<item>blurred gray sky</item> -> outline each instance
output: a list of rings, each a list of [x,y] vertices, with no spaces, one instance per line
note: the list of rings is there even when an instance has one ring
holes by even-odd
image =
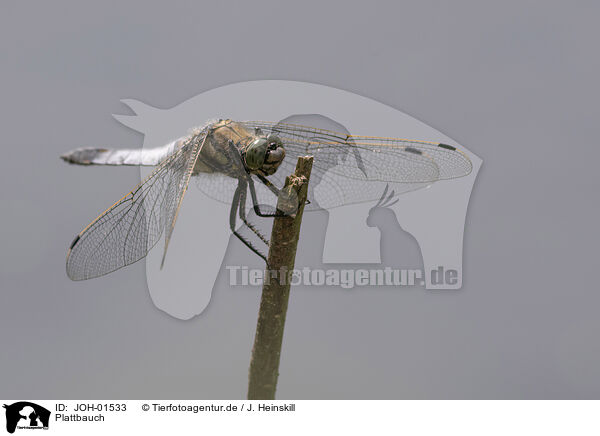
[[[283,398],[599,398],[600,391],[599,296],[596,275],[599,217],[597,164],[600,154],[597,142],[599,58],[596,54],[600,33],[596,21],[600,7],[593,2],[568,5],[563,2],[419,2],[383,6],[305,1],[293,7],[271,2],[149,5],[141,1],[90,6],[75,2],[29,3],[5,1],[0,16],[2,158],[0,176],[2,192],[0,327],[1,331],[0,396],[16,398],[244,398],[260,291],[235,288],[214,293],[207,311],[190,322],[178,321],[157,310],[149,299],[142,262],[95,281],[71,283],[63,272],[66,250],[74,235],[104,207],[109,206],[140,179],[135,168],[79,168],[66,166],[57,156],[78,146],[142,146],[142,137],[113,120],[110,113],[129,113],[119,100],[129,96],[166,109],[196,94],[224,84],[255,79],[283,79],[315,82],[365,95],[410,114],[436,128],[483,158],[484,163],[471,199],[465,234],[463,288],[459,291],[396,290],[371,288],[351,290],[312,289],[291,295],[277,397]]]

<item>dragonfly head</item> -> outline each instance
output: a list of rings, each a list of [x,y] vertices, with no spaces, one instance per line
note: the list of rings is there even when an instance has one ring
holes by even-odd
[[[243,156],[246,167],[252,172],[259,172],[266,176],[274,174],[285,157],[285,151],[281,139],[275,135],[268,135],[270,136],[256,138],[249,144]]]

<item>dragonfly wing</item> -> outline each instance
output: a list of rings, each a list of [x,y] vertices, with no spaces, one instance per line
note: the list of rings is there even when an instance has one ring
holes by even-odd
[[[207,136],[207,131],[206,129],[193,137],[190,142],[190,149],[188,159],[183,159],[185,163],[182,176],[177,187],[176,199],[173,205],[169,204],[168,213],[167,226],[165,238],[165,243],[163,255],[161,262],[161,268],[163,267],[165,260],[168,247],[179,211],[186,191],[188,187],[190,178],[194,169],[195,164],[201,151]]]
[[[68,251],[66,267],[68,276],[74,280],[82,280],[104,275],[142,259],[157,242],[163,233],[165,234],[165,253],[170,239],[181,203],[187,188],[192,170],[207,133],[203,131],[191,136],[181,148],[168,157],[144,180],[135,188],[103,213],[78,234]]]
[[[439,180],[463,176],[470,173],[472,166],[468,156],[453,147],[438,143],[392,138],[384,138],[349,135],[315,128],[281,123],[246,122],[247,127],[261,129],[264,134],[276,134],[282,139],[287,155],[277,173],[269,177],[274,183],[279,185],[287,174],[293,172],[298,156],[310,155],[314,156],[311,184],[312,189],[317,191],[318,203],[308,196],[312,203],[306,206],[308,210],[323,208],[327,209],[348,204],[377,200],[388,183],[396,195],[427,186]]]
[[[351,139],[361,150],[369,150],[370,155],[375,155],[381,152],[387,157],[390,153],[395,155],[406,154],[425,156],[433,160],[439,169],[439,180],[444,180],[458,178],[468,175],[472,170],[472,163],[465,153],[453,146],[441,143],[415,140],[391,138],[385,138],[361,136],[352,136]],[[409,180],[413,177],[402,172],[397,174],[403,179]],[[386,172],[393,166],[389,164],[384,166]],[[393,181],[399,181],[396,176]]]

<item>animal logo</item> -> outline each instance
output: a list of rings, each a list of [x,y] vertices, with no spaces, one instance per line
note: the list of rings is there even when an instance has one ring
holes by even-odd
[[[32,429],[48,429],[51,411],[37,404],[30,402],[22,401],[8,405],[4,405],[6,417],[6,428],[9,433],[14,433],[17,428]]]
[[[395,198],[395,192],[386,186],[379,200],[369,211],[366,221],[368,227],[374,227],[378,229],[380,233],[380,251],[381,263],[387,266],[393,266],[397,268],[422,270],[423,264],[421,250],[418,242],[414,236],[400,226],[395,210],[391,207],[399,202],[399,198]]]
[[[396,183],[389,186],[400,201],[380,207],[370,226],[364,223],[374,203],[357,203],[329,209],[330,200],[349,193],[357,196],[362,185],[357,182],[366,169],[373,168],[361,153],[336,154],[324,162],[322,175],[313,170],[308,195],[311,205],[325,208],[304,215],[302,227],[306,236],[301,239],[296,265],[326,268],[330,265],[385,264],[393,267],[423,270],[426,289],[459,289],[462,285],[463,236],[469,200],[482,160],[461,146],[474,167],[468,176],[452,180],[441,180],[429,186]],[[232,84],[202,93],[171,108],[157,108],[137,100],[122,100],[132,113],[113,116],[122,124],[144,135],[143,149],[148,151],[168,144],[199,123],[223,115],[235,120],[264,120],[302,125],[351,135],[371,132],[384,137],[401,136],[453,144],[452,140],[434,129],[403,113],[383,104],[339,89],[302,82],[263,80]],[[189,319],[201,313],[209,304],[213,288],[227,285],[228,275],[222,273],[227,265],[238,265],[261,268],[260,259],[248,255],[247,250],[234,248],[243,246],[229,231],[230,206],[209,196],[206,183],[187,191],[181,214],[177,217],[177,229],[169,247],[170,260],[160,269],[164,248],[161,240],[146,258],[146,277],[152,301],[158,308],[179,319]],[[438,283],[431,278],[440,266],[457,272],[457,281]],[[269,235],[271,221],[255,219],[250,210],[249,218],[263,235]],[[357,169],[356,180],[338,175],[351,163]],[[406,159],[423,161],[423,156],[410,149]],[[379,196],[386,186],[387,178],[374,184]],[[140,167],[142,180],[152,173],[152,167]],[[278,174],[287,174],[279,169]]]

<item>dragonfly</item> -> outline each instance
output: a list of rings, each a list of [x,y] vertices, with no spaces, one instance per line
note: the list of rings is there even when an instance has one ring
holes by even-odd
[[[104,275],[143,259],[164,235],[163,265],[182,202],[191,179],[196,179],[198,188],[210,198],[230,205],[229,224],[231,232],[246,246],[266,262],[266,257],[256,245],[269,242],[247,216],[249,204],[257,217],[271,217],[293,213],[293,208],[284,212],[277,208],[277,200],[282,194],[285,177],[293,172],[298,156],[314,156],[313,166],[306,211],[327,209],[379,199],[383,186],[392,187],[393,196],[429,186],[437,181],[459,178],[470,174],[473,167],[469,157],[460,149],[444,143],[405,139],[350,135],[308,126],[260,121],[235,121],[228,119],[217,119],[191,130],[188,134],[161,147],[146,149],[79,148],[60,156],[68,163],[82,165],[118,165],[155,166],[154,170],[132,190],[103,212],[77,235],[69,247],[66,264],[67,276],[73,280],[86,280]],[[246,228],[256,235],[253,242],[238,229],[238,217]]]

